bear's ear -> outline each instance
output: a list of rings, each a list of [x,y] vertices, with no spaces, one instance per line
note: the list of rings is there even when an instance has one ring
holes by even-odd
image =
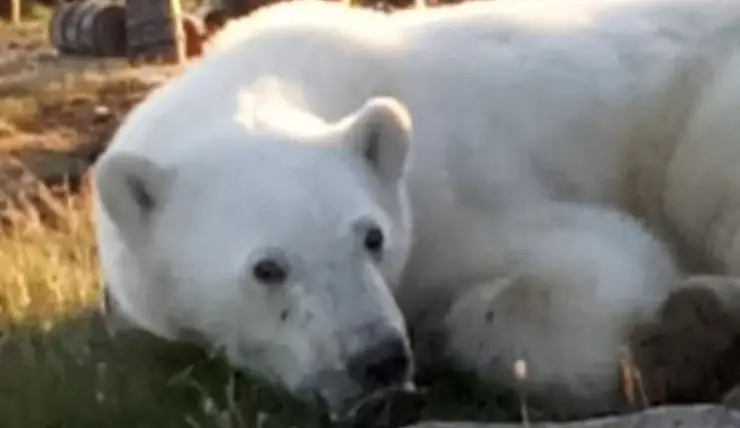
[[[145,234],[146,223],[151,214],[163,203],[164,195],[173,177],[172,172],[165,170],[142,156],[137,154],[120,152],[111,152],[100,157],[93,168],[92,177],[99,196],[102,207],[121,231],[123,236],[129,239]]]
[[[405,105],[391,97],[377,97],[369,100],[356,112],[349,127],[350,147],[364,159],[382,179],[390,181],[398,180],[404,173],[407,155],[410,148],[412,128],[410,115]]]

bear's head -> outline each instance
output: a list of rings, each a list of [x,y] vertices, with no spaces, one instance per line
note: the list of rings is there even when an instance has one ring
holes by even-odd
[[[106,318],[128,319],[130,324],[176,341],[193,334],[222,351],[233,366],[261,376],[300,396],[320,396],[333,412],[340,412],[368,394],[410,384],[413,366],[405,322],[392,294],[406,262],[411,238],[411,222],[404,178],[411,135],[410,117],[404,106],[390,97],[376,97],[336,123],[324,123],[308,132],[291,132],[280,127],[244,127],[238,137],[221,131],[201,132],[202,144],[189,145],[199,150],[180,150],[175,140],[167,162],[123,149],[106,151],[95,164],[93,172],[100,250],[117,247],[115,260],[102,266],[109,285],[104,293]]]

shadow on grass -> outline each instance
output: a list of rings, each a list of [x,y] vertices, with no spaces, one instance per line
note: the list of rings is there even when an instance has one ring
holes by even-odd
[[[169,344],[142,333],[119,336],[114,340],[109,337],[97,314],[90,314],[57,325],[49,329],[16,326],[5,333],[0,346],[0,425],[4,428],[111,428],[219,427],[308,428],[330,426],[329,421],[319,412],[257,381],[234,375],[222,361],[211,358],[201,350],[190,346]],[[357,419],[343,425],[355,427],[394,427],[424,419],[517,420],[519,403],[514,399],[500,398],[458,373],[436,372],[431,383],[425,381],[425,392],[417,396],[386,400],[362,411]]]

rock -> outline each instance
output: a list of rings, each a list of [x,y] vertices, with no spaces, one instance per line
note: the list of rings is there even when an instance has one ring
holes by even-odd
[[[49,47],[39,51],[36,57],[39,61],[51,61],[55,60],[59,58],[59,53],[54,47]]]
[[[658,320],[639,327],[634,331],[631,340],[632,360],[639,374],[641,387],[649,405],[668,404],[685,404],[703,402],[719,402],[723,395],[740,382],[740,279],[720,276],[696,276],[687,279],[664,303]],[[645,403],[633,403],[643,408]]]
[[[96,121],[101,121],[106,120],[112,116],[112,112],[111,109],[104,105],[96,105],[93,110],[94,115]]]
[[[560,423],[485,423],[463,422],[444,422],[430,421],[409,425],[403,428],[556,428],[696,428],[740,428],[740,412],[728,408],[720,405],[694,405],[690,406],[673,406],[657,407],[634,413],[623,415]]]

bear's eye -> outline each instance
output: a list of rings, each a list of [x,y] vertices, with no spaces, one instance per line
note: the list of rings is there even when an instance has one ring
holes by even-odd
[[[377,227],[370,227],[365,233],[364,243],[364,247],[370,252],[377,255],[383,250],[384,240],[384,236],[382,231]]]
[[[269,285],[278,285],[284,282],[288,275],[288,271],[287,266],[276,259],[270,258],[266,258],[256,263],[253,267],[253,275],[255,279],[264,284]]]

